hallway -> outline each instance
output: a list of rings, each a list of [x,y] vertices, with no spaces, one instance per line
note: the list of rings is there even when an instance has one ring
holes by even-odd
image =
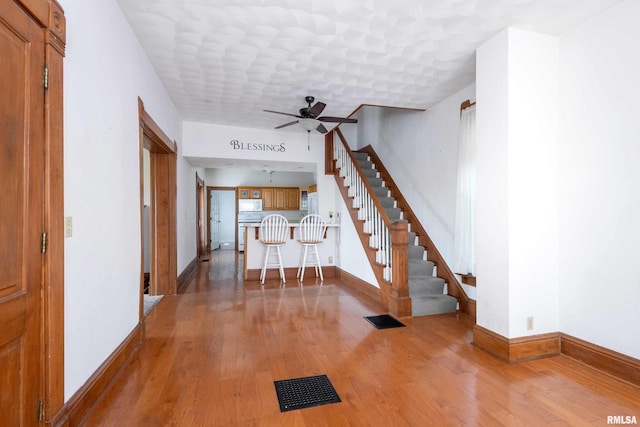
[[[242,281],[242,258],[233,251],[214,251],[209,263],[202,263],[181,294],[164,298],[146,318],[146,341],[116,378],[86,421],[85,426],[308,426],[545,425],[607,425],[607,417],[620,415],[640,417],[640,389],[611,378],[563,356],[510,366],[471,345],[473,321],[463,315],[442,315],[402,320],[407,327],[377,331],[362,317],[384,313],[380,306],[332,279],[319,286],[308,279],[303,287],[288,282],[283,289],[278,282],[267,282],[263,290],[258,281],[247,283]],[[274,387],[274,381],[326,373],[343,402],[281,413]]]

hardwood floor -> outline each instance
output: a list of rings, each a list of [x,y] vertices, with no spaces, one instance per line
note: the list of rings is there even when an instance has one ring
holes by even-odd
[[[513,365],[509,365],[471,345],[473,321],[465,315],[437,315],[403,320],[404,328],[376,330],[362,317],[384,313],[378,304],[331,280],[319,286],[309,279],[302,288],[289,280],[283,289],[278,282],[267,282],[263,290],[258,282],[242,282],[242,264],[232,251],[215,251],[208,263],[203,263],[180,295],[164,297],[146,319],[146,341],[112,384],[85,421],[84,426],[362,426],[517,425],[607,425],[607,416],[635,416],[640,423],[640,390],[563,356]],[[273,381],[327,373],[341,399],[339,403],[281,413]]]

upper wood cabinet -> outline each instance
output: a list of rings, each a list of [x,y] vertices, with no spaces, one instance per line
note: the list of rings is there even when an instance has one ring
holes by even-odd
[[[300,210],[300,205],[299,188],[286,188],[285,191],[285,210]]]
[[[275,208],[274,188],[263,188],[262,190],[263,210],[275,210]]]
[[[262,197],[262,188],[246,187],[239,187],[238,190],[238,198],[245,199],[261,199]]]
[[[277,210],[284,210],[285,208],[285,202],[286,198],[285,193],[285,188],[274,188],[275,208]]]
[[[263,210],[299,210],[299,188],[295,187],[266,187],[261,189],[263,204]]]

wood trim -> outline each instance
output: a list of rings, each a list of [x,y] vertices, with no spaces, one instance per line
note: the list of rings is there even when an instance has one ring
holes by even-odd
[[[640,360],[569,335],[562,333],[551,333],[508,339],[501,335],[475,324],[473,331],[473,344],[485,351],[509,363],[518,363],[531,360],[560,355],[567,356],[619,380],[635,386],[640,386]]]
[[[470,286],[476,286],[476,276],[475,276],[468,274],[459,274],[461,277],[461,282]]]
[[[408,275],[408,223],[404,220],[400,220],[392,223],[390,229],[392,252],[392,279],[389,297],[389,313],[397,318],[412,317],[412,301],[409,294]]]
[[[473,344],[487,352],[509,363],[518,363],[548,357],[560,355],[560,334],[556,332],[509,339],[503,336],[478,325],[475,325],[473,329]]]
[[[476,319],[477,315],[476,314],[476,300],[471,299],[470,298],[467,306],[468,308],[468,312],[467,314],[475,319]]]
[[[381,303],[381,289],[346,271],[337,267],[336,268],[336,276],[339,285],[347,287],[359,293],[376,302]]]
[[[146,111],[142,100],[138,97],[139,111],[140,119],[144,135],[153,143],[146,147],[153,153],[177,154],[177,144],[168,137]]]
[[[49,425],[55,414],[59,413],[64,406],[64,212],[64,126],[63,79],[66,38],[66,19],[64,11],[56,0],[15,0],[43,27],[44,37],[44,60],[49,72],[49,80],[48,89],[44,91],[44,129],[45,157],[44,180],[44,227],[48,235],[47,251],[43,258],[42,343],[42,354],[43,380],[42,389],[44,404],[44,424]]]
[[[256,281],[260,281],[261,269],[246,269],[244,280]],[[323,278],[332,278],[336,277],[336,266],[322,266]],[[289,280],[293,280],[297,279],[297,271],[298,267],[289,267],[284,269],[285,279]],[[266,280],[276,280],[280,278],[280,274],[278,268],[268,268],[266,272]],[[313,271],[305,273],[305,279],[314,280]]]
[[[620,380],[640,387],[640,360],[625,355],[566,334],[560,334],[561,348],[561,354],[588,365]]]
[[[461,112],[466,109],[471,107],[472,106],[476,105],[476,101],[472,102],[470,100],[466,100],[462,102],[460,108],[460,112]]]
[[[391,109],[401,110],[418,112],[422,112],[426,111],[425,109],[415,108],[402,107],[394,106],[388,106],[376,104],[360,104],[360,105],[348,115],[345,117],[349,118],[355,114],[361,109],[365,107],[371,107]],[[338,129],[339,125],[338,126],[336,129]]]
[[[85,383],[69,400],[61,412],[54,417],[57,420],[54,426],[65,425],[73,426],[80,425],[82,421],[89,413],[104,392],[108,389],[118,372],[135,353],[144,340],[145,331],[144,322],[140,322],[118,347],[93,374]]]
[[[178,293],[182,291],[184,286],[188,283],[189,280],[197,270],[198,265],[199,261],[197,255],[185,268],[182,272],[177,278],[177,289]]]
[[[149,289],[150,295],[168,295],[177,293],[177,221],[176,217],[177,179],[177,144],[169,139],[145,110],[142,100],[138,97],[139,123],[142,146],[150,151],[151,155],[150,176],[151,197],[150,210],[150,257],[151,283]]]
[[[205,198],[207,194],[205,186],[205,181],[200,177],[196,171],[195,175],[196,179],[196,225],[197,243],[196,247],[197,255],[200,261],[209,261],[209,244],[206,239],[209,222],[206,219],[207,212],[206,211],[206,202]]]
[[[456,277],[449,267],[426,231],[422,226],[417,216],[412,210],[409,204],[387,170],[375,151],[372,146],[369,145],[357,151],[367,153],[371,158],[385,183],[392,195],[396,199],[398,206],[403,210],[403,217],[410,222],[412,231],[417,233],[420,245],[427,249],[427,255],[429,260],[436,264],[438,277],[443,278],[447,283],[447,289],[449,294],[453,296],[458,300],[460,312],[468,313],[468,303],[469,299]]]
[[[325,134],[325,175],[330,175],[334,173],[335,167],[333,159],[334,137],[334,132],[329,132]]]

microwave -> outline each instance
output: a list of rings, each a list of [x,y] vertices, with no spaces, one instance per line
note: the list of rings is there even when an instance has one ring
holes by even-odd
[[[258,212],[262,211],[262,199],[238,199],[238,212]]]

